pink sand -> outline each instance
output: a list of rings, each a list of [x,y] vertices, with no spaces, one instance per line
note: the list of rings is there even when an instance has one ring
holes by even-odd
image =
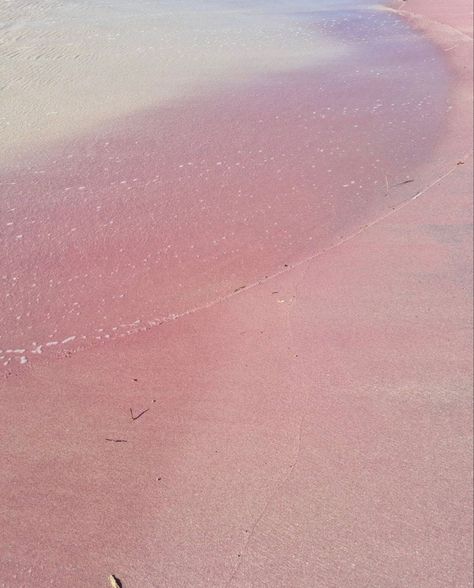
[[[447,90],[450,75],[437,46],[417,45],[417,37],[406,38],[406,24],[398,32],[405,42],[391,42],[384,23],[397,21],[393,15],[374,12],[372,28],[380,40],[371,41],[382,57],[364,54],[365,27],[355,17],[350,31],[331,31],[361,48],[333,67],[264,76],[252,83],[227,85],[216,91],[163,108],[128,117],[73,142],[60,145],[0,176],[6,225],[0,238],[4,253],[0,286],[0,350],[0,369],[14,370],[20,361],[33,362],[126,335],[206,305],[333,244],[421,189],[427,181],[421,172],[411,173],[431,158],[433,146],[444,132],[445,114],[452,106]]]
[[[106,586],[108,574],[115,573],[127,588],[155,586],[302,586],[465,587],[472,586],[471,403],[471,181],[472,177],[470,101],[466,86],[472,73],[471,44],[451,28],[436,35],[441,48],[455,47],[449,51],[452,66],[459,73],[445,139],[419,171],[421,196],[399,206],[402,198],[385,207],[367,206],[369,225],[351,237],[359,225],[345,208],[344,239],[334,242],[322,235],[318,250],[328,250],[301,262],[259,285],[151,330],[98,347],[91,347],[62,360],[45,360],[3,381],[0,399],[2,480],[0,579],[4,586]],[[452,3],[416,2],[417,9],[435,19],[452,12]],[[467,15],[468,2],[456,0],[456,14]],[[131,421],[129,410],[151,409],[138,419]],[[259,260],[251,269],[258,275]]]

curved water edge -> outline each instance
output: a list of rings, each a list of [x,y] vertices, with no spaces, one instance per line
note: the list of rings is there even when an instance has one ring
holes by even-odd
[[[449,73],[436,47],[414,33],[399,17],[376,10],[330,9],[318,13],[301,10],[291,15],[303,29],[353,49],[342,59],[283,72],[265,71],[250,79],[225,83],[190,98],[131,115],[100,127],[100,131],[63,142],[36,159],[29,158],[1,176],[7,222],[3,247],[6,263],[1,287],[5,297],[1,360],[5,369],[43,357],[57,356],[146,329],[213,303],[335,244],[409,198],[421,188],[414,171],[429,160],[449,110]]]

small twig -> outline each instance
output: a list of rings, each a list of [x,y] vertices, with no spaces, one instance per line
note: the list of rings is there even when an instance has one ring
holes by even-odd
[[[106,441],[118,443],[121,443],[128,442],[128,441],[124,439],[120,439],[106,438]]]
[[[389,194],[390,189],[411,183],[415,181],[414,179],[409,179],[398,183],[393,185],[394,186],[389,186],[388,179],[386,175],[385,177],[386,191],[385,195],[388,196]]]
[[[403,181],[394,185],[393,187],[396,187],[411,183],[415,181],[414,179],[410,179]]]
[[[150,410],[150,408],[148,408],[139,413],[137,416],[134,416],[132,409],[133,408],[130,408],[130,412],[132,420],[134,421],[141,417],[144,414]]]

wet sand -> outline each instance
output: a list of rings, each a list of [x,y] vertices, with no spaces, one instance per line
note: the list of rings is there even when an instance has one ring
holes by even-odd
[[[4,223],[1,243],[5,256],[0,287],[2,295],[0,366],[8,372],[25,363],[70,352],[154,326],[225,297],[241,287],[251,285],[334,244],[414,194],[424,186],[426,180],[417,169],[430,158],[452,106],[448,91],[450,74],[436,47],[417,36],[403,21],[381,11],[337,10],[296,20],[300,28],[315,32],[316,39],[331,39],[337,53],[329,67],[323,53],[323,62],[278,73],[267,69],[251,82],[221,80],[220,86],[164,106],[116,119],[114,123],[51,146],[47,143],[38,156],[26,155],[12,168],[0,174]],[[340,45],[353,48],[348,54],[338,55]]]
[[[277,246],[252,263],[246,281],[268,264],[278,275],[238,292],[243,276],[232,264],[214,305],[204,298],[200,309],[143,332],[78,352],[64,359],[39,358],[30,368],[6,378],[2,385],[2,527],[6,547],[0,557],[3,585],[62,585],[79,581],[90,586],[103,586],[112,572],[128,586],[468,586],[472,585],[471,456],[471,290],[472,245],[471,232],[472,125],[468,83],[472,72],[471,43],[463,31],[440,29],[418,18],[425,34],[434,34],[440,51],[448,48],[452,105],[441,143],[430,139],[429,158],[416,148],[416,183],[404,184],[400,196],[392,185],[413,177],[395,176],[383,201],[368,197],[361,209],[339,197],[331,233],[308,232],[316,242],[293,249],[290,261]],[[300,236],[308,215],[303,207],[290,229]],[[417,10],[435,19],[432,3],[417,3]],[[458,1],[459,12],[467,13],[467,3]],[[356,131],[350,144],[362,138]],[[224,265],[216,264],[221,279]]]

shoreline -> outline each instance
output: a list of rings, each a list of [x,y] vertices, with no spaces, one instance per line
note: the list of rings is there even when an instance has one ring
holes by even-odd
[[[4,350],[23,350],[14,362],[0,356],[8,371],[19,361],[34,363],[45,356],[71,352],[176,318],[194,309],[206,306],[240,289],[337,243],[410,197],[430,182],[413,174],[414,160],[425,161],[443,130],[445,93],[424,74],[420,59],[435,59],[431,49],[408,36],[407,58],[413,71],[407,78],[395,72],[395,80],[378,78],[378,71],[402,61],[389,25],[387,39],[370,43],[385,55],[381,60],[360,56],[352,66],[362,68],[362,74],[352,80],[352,100],[345,95],[347,65],[341,64],[336,72],[313,70],[268,76],[241,89],[225,88],[213,98],[190,100],[176,107],[132,117],[98,133],[98,139],[85,138],[63,153],[53,151],[48,159],[2,179],[11,190],[11,207],[28,194],[28,198],[9,219],[12,226],[6,241],[7,258],[18,283],[2,286],[16,295],[10,321],[2,325],[5,336]],[[428,65],[442,86],[447,82],[443,65]],[[364,18],[354,21],[352,35],[364,41]],[[373,13],[375,31],[386,34],[384,18]],[[432,96],[410,89],[410,81],[422,85]],[[154,146],[153,135],[167,137]],[[196,204],[196,191],[200,193],[201,211]],[[272,190],[276,181],[279,190],[276,198]],[[46,192],[46,204],[37,204]],[[228,126],[232,139],[223,136]],[[398,34],[406,35],[403,24]],[[128,204],[131,195],[137,205]],[[52,286],[57,304],[51,298]]]
[[[4,579],[13,587],[26,581],[60,586],[79,578],[89,586],[105,586],[108,574],[116,574],[126,587],[155,585],[157,581],[167,586],[368,586],[440,588],[451,585],[466,588],[472,584],[471,466],[472,444],[472,358],[466,325],[472,317],[471,282],[472,231],[470,223],[472,156],[458,166],[460,145],[463,153],[471,149],[471,111],[463,89],[473,65],[468,46],[451,49],[450,56],[470,69],[460,77],[449,131],[428,165],[418,172],[428,193],[414,198],[316,259],[311,258],[211,307],[117,342],[75,354],[67,360],[40,363],[3,383],[1,428],[8,433],[1,450],[5,459],[5,482],[0,486],[10,512],[2,515],[7,547],[0,561]],[[106,439],[125,439],[126,443],[107,443]]]

